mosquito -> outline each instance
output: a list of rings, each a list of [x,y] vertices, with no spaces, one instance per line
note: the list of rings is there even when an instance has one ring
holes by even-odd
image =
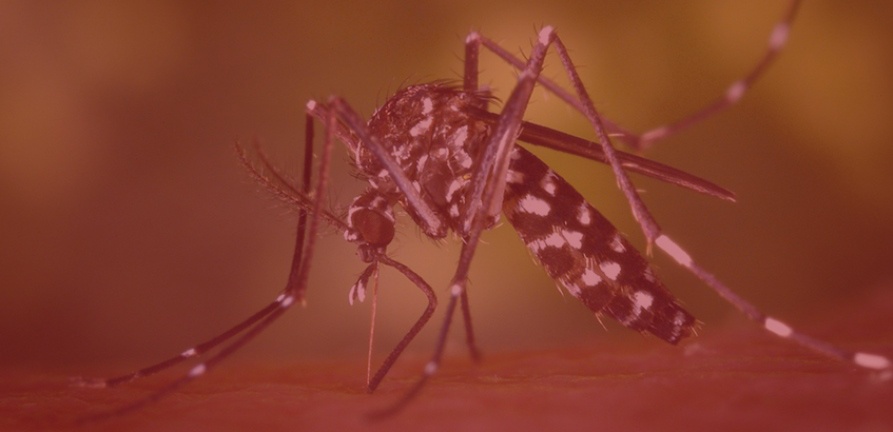
[[[416,382],[396,402],[373,415],[390,415],[405,407],[439,369],[452,320],[460,309],[468,348],[474,360],[481,356],[474,337],[467,287],[471,265],[482,235],[504,216],[551,278],[600,317],[609,317],[632,329],[674,344],[693,333],[697,322],[657,277],[645,258],[591,205],[569,183],[517,142],[550,148],[608,164],[646,240],[646,256],[656,246],[747,317],[771,333],[824,355],[890,376],[892,364],[887,357],[870,353],[849,351],[798,332],[783,321],[764,314],[696,262],[689,253],[662,230],[639,195],[627,173],[645,175],[716,198],[734,201],[733,193],[706,180],[665,165],[614,148],[613,138],[638,152],[738,102],[784,48],[800,0],[792,0],[771,33],[766,51],[752,69],[710,104],[675,122],[637,135],[608,120],[596,110],[559,35],[551,25],[542,28],[525,62],[476,31],[465,39],[464,75],[461,85],[443,81],[408,86],[395,93],[366,121],[339,97],[307,102],[304,164],[300,185],[295,185],[275,168],[259,146],[254,146],[262,166],[256,168],[244,149],[237,146],[239,157],[258,181],[299,210],[295,251],[286,288],[265,307],[228,330],[167,360],[122,376],[80,381],[86,386],[111,387],[162,371],[182,362],[205,356],[184,375],[147,397],[102,416],[110,416],[135,410],[174,392],[179,387],[203,375],[260,333],[296,303],[304,303],[320,225],[326,223],[343,232],[346,240],[355,244],[366,267],[349,291],[349,302],[362,301],[382,266],[395,269],[427,296],[428,306],[375,372],[367,377],[367,390],[374,391],[410,342],[431,319],[438,303],[435,292],[421,276],[386,253],[395,235],[395,208],[399,205],[427,237],[440,240],[453,232],[463,243],[449,287],[446,309],[433,354]],[[590,141],[523,120],[533,90],[538,84],[587,118],[597,139]],[[351,203],[344,217],[325,208],[333,147],[338,140],[346,145],[357,175],[369,184]],[[517,82],[498,113],[488,111],[494,97],[478,84],[478,58],[482,47],[518,70]],[[546,53],[554,49],[573,89],[569,91],[541,75]],[[314,123],[323,124],[323,141],[313,187]]]

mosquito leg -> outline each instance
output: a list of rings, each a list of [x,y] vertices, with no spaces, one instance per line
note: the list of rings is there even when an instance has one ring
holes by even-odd
[[[738,102],[746,91],[757,81],[774,61],[787,42],[788,32],[802,0],[791,0],[781,20],[775,26],[770,36],[768,48],[753,68],[742,78],[732,83],[724,94],[708,105],[670,124],[658,127],[640,134],[625,129],[606,118],[602,119],[606,129],[635,150],[645,150],[655,143],[672,135],[687,127],[719,112]],[[545,77],[539,76],[537,81],[555,95],[582,113],[586,112],[582,102],[555,82]],[[517,69],[522,71],[525,67],[525,63],[490,39],[482,37],[474,43],[483,45],[489,50]]]
[[[447,304],[444,320],[437,338],[434,353],[425,366],[421,376],[407,392],[393,404],[383,409],[370,413],[369,418],[378,419],[390,416],[399,412],[409,404],[420,392],[429,380],[439,369],[445,348],[447,338],[457,304],[464,291],[464,284],[468,276],[468,269],[474,250],[474,246],[479,242],[482,231],[481,218],[475,218],[475,224],[468,240],[463,244],[457,276],[451,286],[449,302]]]
[[[307,229],[307,237],[298,235],[298,239],[307,241],[302,256],[298,257],[300,253],[296,252],[293,264],[299,263],[300,268],[298,272],[293,268],[286,286],[287,296],[293,296],[303,303],[312,259],[319,230],[319,226],[328,185],[332,149],[334,145],[334,133],[336,125],[336,119],[334,114],[330,113],[327,117],[325,124],[325,133],[323,149],[320,158],[318,180],[313,198],[313,204]],[[312,165],[312,140],[307,145],[311,150],[305,150],[305,166]],[[304,190],[309,190],[309,176],[304,175]],[[310,101],[307,105],[307,110],[312,110],[316,102]],[[312,133],[307,133],[307,138],[312,139]],[[307,122],[312,124],[312,120],[308,118]]]
[[[428,322],[436,309],[437,303],[437,298],[432,288],[417,274],[400,262],[396,261],[385,255],[379,255],[377,258],[380,263],[392,267],[401,272],[404,276],[415,284],[426,296],[428,300],[428,304],[425,310],[412,327],[404,336],[387,357],[384,361],[368,384],[368,391],[371,392],[375,390],[393,365],[408,345]]]
[[[762,313],[752,304],[738,295],[731,289],[712,274],[696,264],[687,252],[665,234],[661,234],[656,241],[656,245],[682,266],[691,272],[717,293],[721,297],[740,311],[748,318],[760,325],[769,332],[819,353],[869,369],[891,372],[891,361],[887,357],[870,353],[849,351],[826,342],[800,333],[782,321]]]
[[[478,362],[482,359],[482,354],[476,343],[473,329],[470,308],[467,291],[463,291],[461,295],[461,308],[464,326],[466,331],[466,344],[469,350],[469,352],[473,361]]]
[[[248,328],[278,308],[280,299],[277,299],[249,317],[226,331],[210,339],[184,351],[180,354],[160,362],[130,373],[110,378],[75,378],[76,385],[99,388],[116,386],[143,377],[149,376],[172,367],[187,360],[201,356],[220,344]],[[313,118],[307,114],[305,134],[306,150],[302,183],[305,194],[309,192],[312,171],[312,143],[314,131],[313,126]],[[301,247],[305,230],[307,211],[301,208],[298,223],[295,259],[299,262]],[[241,160],[248,166],[246,158],[241,148],[237,146],[237,152]]]
[[[285,290],[275,301],[229,331],[210,341],[218,344],[234,336],[240,331],[245,330],[240,336],[201,363],[192,367],[187,374],[159,389],[146,397],[112,411],[84,418],[81,422],[88,422],[112,417],[136,410],[164,398],[182,386],[201,376],[253,339],[283,314],[296,300],[302,302],[309,273],[310,264],[312,259],[322,211],[322,204],[327,190],[335,120],[334,115],[329,115],[326,124],[325,142],[320,160],[319,180],[314,197],[313,205],[310,210],[306,236],[298,235],[297,240],[306,240],[306,245],[297,244],[295,255],[301,268],[297,272],[293,271]],[[188,350],[179,357],[193,357],[199,350]],[[311,140],[307,145],[312,145],[312,132],[307,135]],[[306,218],[307,210],[301,210]],[[306,182],[302,189],[308,189]]]
[[[205,361],[191,368],[187,374],[157,390],[148,396],[110,411],[104,412],[79,419],[79,423],[84,424],[118,416],[135,411],[158,401],[171,394],[184,385],[201,376],[225,358],[243,346],[261,332],[280,316],[284,313],[287,308],[293,304],[294,297],[281,295],[275,304],[275,309],[247,331]]]
[[[481,90],[479,87],[479,66],[480,34],[473,32],[466,37],[463,82],[463,90],[470,92],[477,92]],[[466,332],[466,344],[473,360],[477,362],[483,357],[475,341],[469,300],[466,290],[461,293],[461,308],[463,317],[463,321]],[[486,105],[479,108],[486,112]]]
[[[307,209],[301,206],[299,213],[295,245],[291,269],[285,291],[296,294],[303,298],[303,291],[307,288],[299,285],[306,282],[306,275],[304,282],[300,281],[298,272],[303,258],[302,248],[305,242],[305,237],[307,229]],[[310,194],[312,171],[314,128],[314,119],[308,113],[305,117],[305,149],[301,191],[303,196]],[[318,223],[320,209],[322,210],[319,196],[318,194],[313,207],[315,219]],[[327,126],[325,147],[333,146],[332,136]],[[331,151],[327,148],[326,153]],[[321,178],[321,183],[325,182]]]
[[[769,38],[767,49],[755,66],[740,79],[729,85],[724,93],[712,102],[692,113],[672,123],[658,127],[637,135],[628,132],[621,135],[621,139],[633,148],[640,151],[649,149],[655,142],[672,135],[717,113],[737,103],[742,97],[763,74],[774,61],[787,42],[791,25],[802,0],[791,0],[782,18],[774,27]]]
[[[391,405],[383,409],[371,412],[368,416],[373,419],[378,419],[391,416],[399,412],[418,395],[425,385],[430,377],[434,375],[438,369],[442,358],[446,340],[451,323],[452,317],[456,307],[456,303],[458,296],[451,293],[450,299],[448,303],[444,321],[437,339],[435,353],[426,365],[421,376],[407,392],[405,392],[401,398]]]
[[[463,76],[463,89],[468,92],[474,92],[479,90],[479,56],[481,35],[476,32],[472,32],[466,37],[465,46],[464,73]]]
[[[190,359],[196,358],[205,354],[210,350],[250,327],[274,311],[279,307],[279,298],[248,318],[224,332],[207,341],[201,343],[184,351],[180,354],[155,364],[127,374],[109,378],[84,378],[80,377],[73,380],[75,385],[94,388],[103,388],[112,387],[154,374],[172,367]]]

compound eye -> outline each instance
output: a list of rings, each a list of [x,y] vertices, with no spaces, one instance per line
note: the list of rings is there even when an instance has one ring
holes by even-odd
[[[359,240],[373,247],[386,247],[393,239],[395,232],[394,222],[380,211],[369,209],[358,209],[352,213],[350,220],[350,224],[359,236]]]

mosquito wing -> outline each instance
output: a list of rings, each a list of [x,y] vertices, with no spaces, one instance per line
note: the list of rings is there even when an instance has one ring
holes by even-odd
[[[617,155],[622,167],[626,170],[647,176],[697,192],[725,200],[735,201],[734,193],[705,179],[658,162],[618,150]],[[523,121],[520,135],[518,140],[534,145],[547,147],[559,151],[583,157],[603,163],[607,163],[607,158],[604,154],[600,144],[540,125]],[[476,110],[475,115],[493,124],[498,120],[498,115],[482,110]]]

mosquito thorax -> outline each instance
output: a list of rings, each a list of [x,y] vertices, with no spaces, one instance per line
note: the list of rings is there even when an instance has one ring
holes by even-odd
[[[480,149],[484,146],[490,130],[488,122],[473,115],[488,104],[489,97],[484,93],[466,91],[442,81],[406,87],[397,92],[375,111],[368,123],[369,132],[378,140],[400,166],[416,190],[441,221],[443,229],[425,233],[431,237],[442,238],[451,229],[455,231],[460,224],[466,208],[465,198],[475,160]],[[363,146],[353,147],[355,164],[361,176],[367,178],[373,188],[379,191],[394,191],[394,196],[388,199],[400,203],[416,222],[420,222],[419,215],[406,203],[387,172],[370,151]]]

